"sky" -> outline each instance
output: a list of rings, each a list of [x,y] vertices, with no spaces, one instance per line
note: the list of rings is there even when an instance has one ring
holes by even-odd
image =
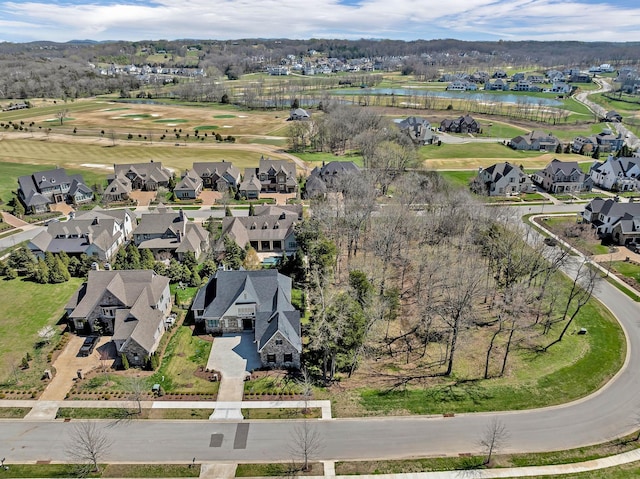
[[[640,41],[640,1],[636,0],[52,0],[40,1],[18,0],[8,1],[0,0],[0,41],[23,42],[42,40],[61,42],[73,40],[141,40],[204,39],[227,40],[249,38],[283,38],[298,39],[321,38],[352,39],[370,38],[406,40],[451,38],[470,41],[527,40]]]

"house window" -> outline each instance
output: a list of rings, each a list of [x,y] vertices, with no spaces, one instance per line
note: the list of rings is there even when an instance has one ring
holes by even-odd
[[[273,249],[280,250],[278,249],[282,249],[282,242],[278,240],[274,240],[273,243]]]
[[[261,250],[270,250],[270,242],[268,241],[261,241]]]
[[[288,353],[284,354],[284,362],[289,362],[289,363],[293,362],[293,355],[291,353]]]
[[[208,319],[207,322],[207,327],[210,329],[219,328],[220,326],[220,321],[217,319]]]
[[[281,339],[276,339],[275,342],[276,345],[281,345],[283,344],[283,340]]]
[[[276,355],[274,354],[268,354],[267,357],[267,362],[271,363],[275,363],[276,361]]]
[[[117,308],[115,307],[102,307],[102,315],[106,317],[112,318],[115,317],[115,312]]]

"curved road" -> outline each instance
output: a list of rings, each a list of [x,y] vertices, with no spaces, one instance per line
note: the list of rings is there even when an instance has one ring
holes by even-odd
[[[360,419],[319,420],[307,423],[322,437],[322,447],[317,458],[330,460],[404,457],[434,455],[448,455],[478,451],[477,440],[487,426],[490,417],[497,416],[504,422],[510,434],[507,451],[542,451],[572,448],[604,441],[625,434],[636,428],[640,391],[640,376],[636,370],[640,360],[640,307],[607,282],[602,282],[594,294],[617,316],[626,331],[629,345],[625,366],[607,386],[593,395],[566,405],[536,410],[480,414],[462,414],[452,418],[436,417],[392,417]],[[269,421],[233,422],[193,421],[136,421],[118,424],[102,421],[101,426],[114,441],[107,460],[139,462],[189,462],[194,456],[199,461],[283,461],[291,459],[291,444],[296,430],[305,427],[301,421]],[[64,461],[68,459],[64,446],[72,441],[74,422],[48,421],[0,420],[0,455],[6,456],[8,462],[27,462],[39,460]],[[554,210],[575,211],[575,204],[556,207],[546,206],[547,213]]]

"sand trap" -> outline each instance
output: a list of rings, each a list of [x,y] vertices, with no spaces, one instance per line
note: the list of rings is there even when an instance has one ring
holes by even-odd
[[[120,116],[114,116],[116,117],[111,117],[111,119],[117,120],[122,119],[126,119],[126,117]]]
[[[232,126],[228,125],[224,125],[223,128],[232,128]]]
[[[243,115],[238,115],[238,118],[246,118],[249,116]]]
[[[132,119],[134,120],[132,121],[138,121],[142,119],[143,118],[137,117]]]
[[[79,165],[82,167],[91,168],[97,168],[110,170],[113,167],[103,164],[94,164],[84,163]]]
[[[167,123],[166,126],[177,126],[177,123]]]
[[[153,117],[158,117],[161,115],[159,114],[155,113],[150,115]]]

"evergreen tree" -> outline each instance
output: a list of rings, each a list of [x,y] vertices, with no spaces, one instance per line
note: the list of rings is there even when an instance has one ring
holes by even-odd
[[[124,248],[120,248],[117,253],[115,260],[113,263],[113,268],[117,270],[123,270],[127,269],[127,253],[125,249]]]
[[[157,261],[156,261],[153,266],[153,270],[158,274],[160,275],[167,276],[168,272],[167,271],[167,267],[163,262]]]
[[[201,270],[200,269],[200,274],[203,278],[212,276],[216,272],[217,268],[217,266],[215,262],[211,260],[207,260],[203,262]]]
[[[49,268],[49,283],[62,283],[67,281],[70,279],[70,275],[67,269],[62,261],[58,256],[54,260],[53,266]]]
[[[49,281],[49,269],[46,263],[43,259],[39,259],[34,269],[33,268],[32,279],[36,282],[42,284],[47,284]]]
[[[193,270],[197,269],[197,267],[198,263],[194,252],[190,251],[184,253],[182,260],[183,265],[184,265],[188,268],[193,271]]]
[[[245,250],[238,245],[234,240],[227,235],[225,235],[223,241],[224,241],[225,251],[224,255],[223,264],[235,270],[239,269],[242,265],[246,254]]]
[[[128,359],[126,355],[127,354],[121,354],[121,358],[122,366],[124,370],[128,370],[130,366],[129,365]]]
[[[127,269],[141,269],[141,255],[139,250],[134,243],[130,243],[127,247],[126,251],[127,261]]]
[[[254,203],[250,203],[249,210],[248,216],[255,216],[255,212]]]
[[[189,282],[189,286],[196,287],[200,286],[202,282],[201,278],[196,269],[192,270],[191,275]]]
[[[140,250],[140,265],[141,269],[154,269],[155,259],[150,249],[146,248]]]
[[[232,217],[233,215],[230,207],[227,205],[225,208],[225,216],[228,217]]]

